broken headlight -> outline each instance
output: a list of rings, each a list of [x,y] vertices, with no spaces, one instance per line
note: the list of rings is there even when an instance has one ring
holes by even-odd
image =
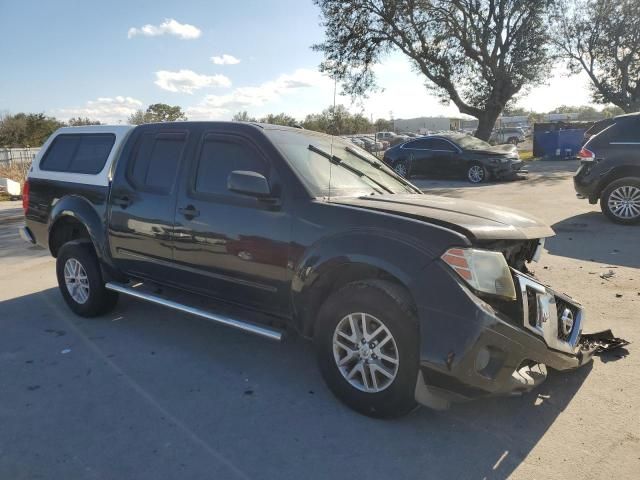
[[[503,254],[499,252],[469,248],[450,248],[440,258],[468,284],[477,291],[513,300],[517,298],[516,291],[510,269]]]

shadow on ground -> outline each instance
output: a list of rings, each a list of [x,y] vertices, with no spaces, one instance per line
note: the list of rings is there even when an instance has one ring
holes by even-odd
[[[551,226],[557,235],[547,240],[545,246],[551,254],[561,256],[602,263],[603,266],[612,265],[640,268],[640,255],[638,255],[638,235],[640,235],[640,226],[636,225],[632,226],[619,225],[612,222],[600,212],[589,212],[564,219]]]
[[[388,478],[507,478],[527,456],[571,400],[591,370],[590,366],[566,374],[552,374],[538,390],[522,397],[487,399],[456,406],[443,413],[423,408],[400,420],[376,421],[351,412],[329,393],[318,373],[310,344],[294,336],[278,344],[134,300],[122,299],[114,312],[96,319],[83,319],[70,314],[55,288],[0,303],[0,366],[0,383],[4,389],[0,420],[3,427],[0,472],[1,478],[76,477],[78,472],[109,478],[259,478],[263,479]]]

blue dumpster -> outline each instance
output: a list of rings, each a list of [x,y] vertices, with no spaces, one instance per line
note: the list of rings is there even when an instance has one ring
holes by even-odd
[[[533,144],[533,156],[551,159],[557,159],[572,158],[576,156],[582,145],[584,134],[587,128],[569,128],[563,129],[559,124],[536,124],[534,127]]]

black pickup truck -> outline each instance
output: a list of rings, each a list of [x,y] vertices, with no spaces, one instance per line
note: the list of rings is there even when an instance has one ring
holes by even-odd
[[[405,414],[419,404],[445,409],[452,402],[489,395],[526,392],[546,378],[546,367],[565,371],[588,363],[594,350],[583,341],[584,310],[577,302],[527,275],[527,263],[536,260],[552,230],[524,213],[479,203],[426,195],[369,153],[342,139],[300,129],[238,122],[181,122],[138,126],[97,126],[60,129],[47,141],[32,166],[24,194],[25,223],[22,238],[47,248],[57,260],[57,276],[63,299],[77,315],[96,316],[114,307],[121,293],[277,340],[290,330],[314,341],[321,372],[332,391],[349,406],[369,416],[388,417]]]

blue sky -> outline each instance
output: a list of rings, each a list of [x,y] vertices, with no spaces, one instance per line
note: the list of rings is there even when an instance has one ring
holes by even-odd
[[[318,9],[311,0],[153,1],[96,1],[58,0],[54,2],[25,0],[0,0],[0,17],[3,28],[0,55],[3,65],[0,76],[0,112],[42,111],[63,119],[80,115],[110,122],[124,121],[131,111],[157,101],[182,106],[191,119],[229,119],[236,111],[245,110],[256,116],[284,111],[298,118],[326,107],[333,102],[333,83],[316,70],[322,56],[309,47],[323,38]],[[382,91],[374,93],[363,104],[355,105],[347,98],[337,99],[355,111],[362,111],[368,116],[406,118],[416,116],[457,115],[457,108],[442,105],[426,91],[420,78],[401,55],[392,55],[376,68]],[[536,88],[519,102],[524,106],[542,111],[563,104],[582,104],[590,102],[584,76],[565,78],[558,70],[546,86]]]

